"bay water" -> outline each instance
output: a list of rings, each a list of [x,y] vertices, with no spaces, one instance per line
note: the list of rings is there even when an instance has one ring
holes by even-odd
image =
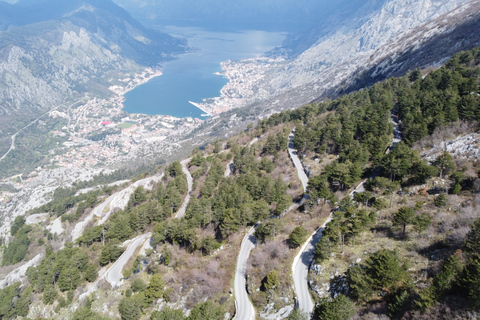
[[[126,93],[124,102],[125,110],[130,113],[140,113],[152,115],[170,115],[176,117],[191,117],[204,118],[204,112],[188,102],[190,101],[200,103],[204,99],[219,96],[221,88],[228,82],[226,78],[215,73],[222,71],[219,63],[229,60],[238,60],[263,56],[265,52],[281,45],[286,36],[285,32],[270,32],[258,30],[243,30],[236,32],[226,32],[214,31],[193,27],[183,27],[169,26],[161,29],[162,31],[178,37],[187,38],[189,46],[195,48],[195,51],[182,55],[176,60],[165,63],[162,75],[154,78],[147,82]]]

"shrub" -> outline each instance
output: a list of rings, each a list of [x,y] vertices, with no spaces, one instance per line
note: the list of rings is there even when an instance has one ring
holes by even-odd
[[[306,240],[307,234],[306,230],[301,226],[297,226],[291,233],[289,236],[289,242],[290,246],[294,248],[299,246]]]

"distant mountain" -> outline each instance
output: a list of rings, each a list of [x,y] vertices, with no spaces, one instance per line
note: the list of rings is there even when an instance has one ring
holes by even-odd
[[[361,88],[391,76],[401,75],[411,69],[438,65],[460,50],[470,49],[480,44],[480,35],[477,31],[480,19],[480,0],[390,0],[386,1],[368,0],[359,8],[352,8],[333,14],[308,32],[290,37],[282,47],[272,52],[273,55],[282,55],[287,58],[283,66],[268,74],[257,86],[271,93],[271,102],[261,103],[267,114],[273,110],[296,107],[323,97],[332,97],[341,92],[347,92]]]
[[[301,30],[315,26],[320,21],[335,12],[345,7],[357,8],[365,1],[357,0],[339,0],[335,1],[323,0],[266,0],[262,1],[250,0],[237,1],[233,0],[185,0],[169,1],[147,0],[113,0],[118,4],[125,8],[143,22],[150,24],[183,24],[212,27],[219,26],[223,28],[227,25],[235,25],[248,28],[280,29],[287,32],[292,29]]]
[[[145,28],[128,14],[125,10],[109,0],[43,0],[37,1],[23,0],[13,5],[0,1],[0,49],[0,145],[7,146],[6,140],[17,129],[46,110],[89,92],[108,94],[109,79],[120,77],[122,73],[138,72],[146,66],[154,66],[185,51],[186,43],[182,40]]]

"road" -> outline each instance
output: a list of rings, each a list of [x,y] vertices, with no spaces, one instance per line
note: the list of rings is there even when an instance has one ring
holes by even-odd
[[[187,206],[190,200],[190,195],[192,191],[193,181],[193,179],[188,169],[187,165],[191,160],[191,158],[181,160],[182,170],[186,175],[188,188],[187,194],[182,205],[178,211],[175,217],[175,218],[179,219],[183,217],[185,214]]]
[[[99,272],[99,277],[91,284],[87,285],[87,289],[84,293],[79,296],[79,301],[83,301],[91,294],[97,290],[99,282],[104,279],[110,283],[114,287],[118,285],[123,277],[122,272],[123,268],[138,248],[145,240],[150,239],[152,233],[147,233],[132,239],[127,249],[120,257],[116,262],[107,269],[103,268]]]
[[[257,226],[253,226],[245,236],[243,240],[237,262],[234,284],[235,302],[236,312],[234,320],[248,320],[255,319],[255,311],[253,305],[250,300],[246,288],[246,273],[247,261],[251,251],[255,246],[256,240],[253,234]]]
[[[151,232],[144,234],[139,236],[133,239],[125,251],[115,263],[109,268],[105,274],[105,279],[114,287],[118,286],[123,278],[122,271],[124,267],[133,255],[139,246],[143,244],[147,240],[151,238],[152,234]]]
[[[161,181],[164,174],[163,172],[161,175],[149,177],[144,179],[138,180],[128,187],[113,194],[103,201],[103,202],[96,206],[84,220],[77,223],[71,233],[72,235],[72,241],[74,241],[82,235],[85,229],[95,217],[102,218],[95,225],[101,225],[106,222],[113,212],[117,209],[123,210],[127,205],[131,195],[139,186],[143,186],[146,190],[151,190],[153,186],[153,183]]]
[[[294,130],[291,130],[293,131],[289,134],[288,151],[288,152],[293,163],[297,171],[298,176],[302,184],[305,193],[307,191],[308,179],[303,166],[300,161],[298,157],[297,152],[294,148],[293,138],[294,134]]]
[[[298,308],[309,315],[310,315],[314,308],[314,305],[309,291],[308,282],[308,274],[311,263],[313,259],[313,255],[316,243],[320,240],[324,229],[327,223],[331,221],[334,209],[325,222],[304,244],[295,258],[292,267],[292,274],[294,279],[294,285]],[[394,125],[394,137],[391,148],[388,149],[387,152],[395,147],[401,139],[401,133],[393,115],[392,117],[392,121]],[[299,158],[294,153],[290,154],[300,178],[300,172],[304,173],[304,169],[300,161],[294,161]],[[365,192],[365,183],[367,179],[365,179],[359,183],[359,184],[348,196],[352,198],[355,193],[360,193]],[[289,153],[290,153],[293,136],[293,130],[289,137]],[[308,177],[305,184],[308,184]]]
[[[308,276],[310,265],[313,260],[313,256],[316,244],[322,236],[325,227],[332,219],[332,215],[335,209],[331,211],[329,216],[322,226],[315,231],[304,244],[295,258],[292,267],[292,272],[298,308],[309,315],[310,315],[314,308],[314,305],[310,293],[308,283]],[[352,198],[355,193],[365,191],[364,187],[365,179],[348,195]]]
[[[320,228],[315,231],[303,245],[294,260],[292,267],[292,274],[293,276],[297,307],[301,310],[309,315],[313,311],[314,307],[313,301],[310,294],[308,283],[308,278],[309,268],[312,261],[316,243],[320,240],[324,229],[327,223],[331,221],[332,216],[331,214]]]
[[[6,158],[6,157],[11,151],[15,150],[15,140],[17,135],[24,130],[35,123],[36,122],[42,117],[50,112],[55,110],[63,106],[63,104],[58,106],[57,106],[45,112],[25,126],[19,130],[14,134],[11,137],[11,144],[9,149],[5,154],[0,157],[0,161],[1,161]],[[83,99],[80,99],[75,102],[69,106],[69,108],[79,102],[79,101],[83,101]]]

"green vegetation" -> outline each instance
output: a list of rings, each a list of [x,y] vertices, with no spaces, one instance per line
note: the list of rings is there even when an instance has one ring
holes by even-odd
[[[189,169],[195,181],[184,218],[174,219],[187,194],[187,182],[180,163],[175,162],[166,167],[164,178],[150,190],[140,187],[133,192],[125,209],[116,211],[104,225],[88,227],[76,243],[55,252],[47,245],[45,258],[39,266],[27,269],[29,283],[22,292],[19,287],[7,288],[0,292],[3,314],[22,315],[25,311],[13,311],[24,296],[23,304],[34,292],[46,304],[66,305],[66,297],[83,285],[96,279],[100,266],[107,266],[122,254],[123,248],[119,244],[139,234],[152,231],[154,250],[150,250],[146,257],[134,256],[124,274],[128,278],[122,296],[115,301],[122,319],[222,319],[232,307],[228,292],[233,257],[229,250],[216,250],[240,243],[239,231],[258,223],[255,233],[261,247],[268,247],[269,256],[254,255],[252,265],[261,266],[261,271],[249,278],[249,283],[262,290],[252,294],[253,301],[260,305],[275,300],[275,294],[288,294],[282,274],[285,269],[275,262],[289,259],[289,254],[302,244],[311,231],[331,208],[336,207],[315,249],[315,263],[334,264],[335,274],[328,278],[332,296],[318,299],[312,319],[349,319],[355,315],[367,318],[371,310],[380,311],[394,319],[410,316],[435,318],[434,309],[480,312],[480,218],[471,226],[476,216],[475,184],[478,179],[478,166],[455,159],[444,151],[431,163],[423,161],[417,148],[411,148],[416,142],[458,120],[473,121],[480,118],[477,106],[480,57],[480,49],[458,55],[441,68],[422,78],[415,70],[405,77],[394,78],[332,101],[310,104],[302,108],[279,113],[259,122],[257,128],[226,144],[219,141],[193,153]],[[52,201],[34,212],[49,212],[72,222],[116,189],[108,188],[76,196],[76,192],[88,184],[80,183],[71,188],[56,190]],[[320,169],[314,169],[308,187],[309,200],[285,222],[285,214],[295,197],[302,194],[301,187],[286,166],[293,170],[286,155],[287,136],[295,126],[294,144],[306,162],[317,160]],[[11,227],[12,239],[4,251],[3,265],[15,263],[23,259],[33,236],[23,217],[19,217]],[[151,307],[160,299],[175,301],[190,291],[187,303],[192,312],[185,318],[181,311],[166,308],[153,312]],[[397,118],[404,140],[389,151],[393,135],[392,114]],[[75,311],[74,319],[102,318],[87,305]],[[364,192],[346,196],[363,179],[367,179]],[[264,135],[258,143],[246,147],[245,141],[260,134]],[[233,169],[229,176],[225,177],[225,168],[233,159]],[[302,320],[305,316],[296,311],[289,318]],[[97,181],[108,182],[112,177],[98,176]],[[432,180],[447,182],[435,189]],[[312,223],[303,223],[307,215]],[[119,172],[115,178],[125,176]]]
[[[413,145],[420,140],[434,133],[439,135],[444,127],[458,121],[475,121],[480,119],[478,110],[480,47],[468,52],[459,53],[442,67],[422,78],[416,71],[404,77],[391,79],[332,101],[311,104],[296,110],[282,112],[260,122],[259,129],[264,132],[282,123],[294,123],[296,130],[294,138],[295,148],[308,159],[323,158],[333,154],[334,160],[322,166],[322,170],[311,177],[308,188],[310,197],[307,207],[313,208],[321,202],[335,204],[337,200],[333,193],[341,197],[362,179],[374,175],[365,183],[366,192],[353,194],[353,201],[347,197],[340,202],[315,249],[316,262],[336,266],[350,261],[348,255],[358,256],[357,245],[367,251],[369,246],[363,244],[365,231],[369,231],[369,241],[387,244],[402,251],[402,259],[396,251],[380,248],[370,253],[364,263],[353,263],[344,273],[331,281],[333,298],[324,298],[316,307],[314,319],[349,319],[356,313],[366,316],[378,303],[388,305],[385,312],[390,318],[398,319],[408,314],[419,320],[423,311],[427,317],[436,318],[443,309],[450,316],[459,316],[464,312],[479,312],[479,259],[476,245],[479,222],[473,226],[463,246],[461,231],[454,235],[434,235],[438,242],[425,247],[428,242],[422,233],[431,228],[437,232],[450,232],[453,222],[441,221],[442,210],[465,210],[451,205],[445,186],[429,189],[432,178],[446,179],[450,184],[450,193],[461,196],[455,199],[457,205],[475,210],[469,204],[473,197],[469,191],[475,192],[472,181],[477,181],[478,166],[454,158],[445,151],[430,163],[425,162]],[[419,259],[410,258],[417,255],[432,255],[436,248],[449,253],[444,259],[443,266],[436,262],[431,279],[423,280],[427,271],[419,271]],[[392,114],[397,117],[403,141],[387,152],[393,133],[390,118]],[[414,193],[409,188],[420,189],[418,185],[423,185],[418,194],[429,199],[428,210],[421,203],[404,205]],[[472,216],[460,218],[460,214],[454,213],[458,223],[468,229],[465,223],[472,220]],[[342,282],[346,278],[347,286],[340,290],[335,289],[335,281]],[[335,304],[335,299],[344,300],[341,304]],[[471,169],[467,179],[467,167]],[[442,229],[442,223],[450,226]]]
[[[354,305],[345,295],[340,295],[333,299],[324,298],[317,304],[315,308],[311,320],[347,320],[352,318],[356,311]]]
[[[32,291],[29,289],[21,289],[21,284],[18,282],[5,288],[0,291],[0,319],[13,319],[19,317],[26,317],[29,310],[29,306],[31,302]]]
[[[25,219],[18,216],[19,219],[15,219],[15,220],[12,226],[12,229],[14,236],[11,240],[8,245],[4,250],[2,262],[2,266],[5,266],[17,263],[23,260],[23,259],[28,252],[28,248],[31,242],[31,240],[28,235],[28,234],[32,229],[29,225],[24,225]]]
[[[51,303],[57,298],[57,289],[63,292],[74,290],[86,280],[91,281],[96,279],[97,275],[96,269],[89,257],[87,250],[67,244],[65,249],[54,252],[49,247],[45,257],[38,267],[29,267],[27,271],[27,277],[36,292],[44,293],[44,298],[45,303]]]
[[[298,226],[294,228],[289,237],[289,240],[291,247],[295,247],[294,248],[299,246],[305,241],[307,237],[307,233],[305,229],[302,226]]]
[[[267,291],[268,292],[275,289],[278,285],[278,274],[276,270],[272,270],[263,280],[262,283],[262,287],[263,291]]]

